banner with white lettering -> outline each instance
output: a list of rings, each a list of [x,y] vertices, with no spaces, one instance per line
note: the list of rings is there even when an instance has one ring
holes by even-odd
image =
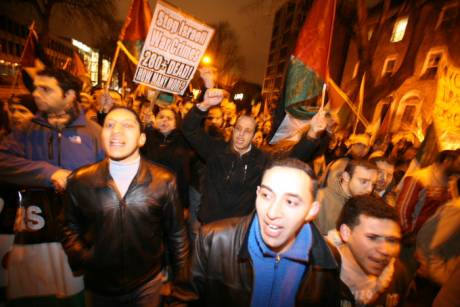
[[[214,29],[188,15],[176,8],[162,1],[157,1],[149,31],[142,50],[134,77],[134,82],[155,88],[161,91],[182,95],[185,91],[197,68],[201,58],[204,54],[211,39],[214,33]]]
[[[20,191],[20,197],[19,204],[14,225],[15,239],[15,244],[35,244],[56,242],[60,242],[58,236],[58,223],[57,219],[62,210],[63,205],[62,200],[62,195],[56,193],[51,189],[40,189],[28,189]]]

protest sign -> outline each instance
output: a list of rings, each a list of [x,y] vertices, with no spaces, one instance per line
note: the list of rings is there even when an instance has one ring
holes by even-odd
[[[158,1],[153,16],[149,31],[139,58],[139,63],[136,70],[133,81],[156,89],[162,91],[182,95],[185,91],[197,68],[201,58],[204,54],[214,32],[212,28],[190,16],[176,8],[162,1]]]

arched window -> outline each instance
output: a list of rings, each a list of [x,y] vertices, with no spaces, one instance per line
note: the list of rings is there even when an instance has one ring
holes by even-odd
[[[417,124],[417,117],[420,116],[420,111],[423,101],[421,93],[418,91],[414,90],[407,92],[401,99],[397,111],[395,120],[393,123],[393,130],[408,131],[415,129]]]

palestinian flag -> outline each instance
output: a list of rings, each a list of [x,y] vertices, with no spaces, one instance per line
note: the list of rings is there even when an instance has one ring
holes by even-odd
[[[277,130],[270,143],[275,143],[279,140],[289,137],[294,133],[297,126],[304,126],[307,122],[317,111],[316,101],[321,95],[323,87],[328,75],[328,61],[332,37],[335,16],[336,0],[316,0],[313,4],[298,37],[295,48],[291,56],[286,78],[284,90],[282,97],[279,102],[275,117],[275,124]]]

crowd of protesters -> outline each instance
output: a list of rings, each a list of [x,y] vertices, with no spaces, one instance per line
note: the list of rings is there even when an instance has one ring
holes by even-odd
[[[421,168],[416,157],[422,146],[414,134],[400,132],[379,138],[337,129],[333,116],[322,109],[314,116],[298,141],[270,144],[274,118],[256,106],[240,110],[225,90],[219,89],[212,80],[213,71],[202,70],[203,90],[197,98],[158,94],[151,96],[137,91],[123,97],[119,92],[100,88],[84,94],[77,78],[62,70],[46,69],[36,74],[33,94],[15,96],[0,104],[0,217],[2,304],[17,306],[156,306],[164,305],[227,306],[459,306],[460,249],[456,239],[460,234],[460,149],[440,151],[429,166]]]

